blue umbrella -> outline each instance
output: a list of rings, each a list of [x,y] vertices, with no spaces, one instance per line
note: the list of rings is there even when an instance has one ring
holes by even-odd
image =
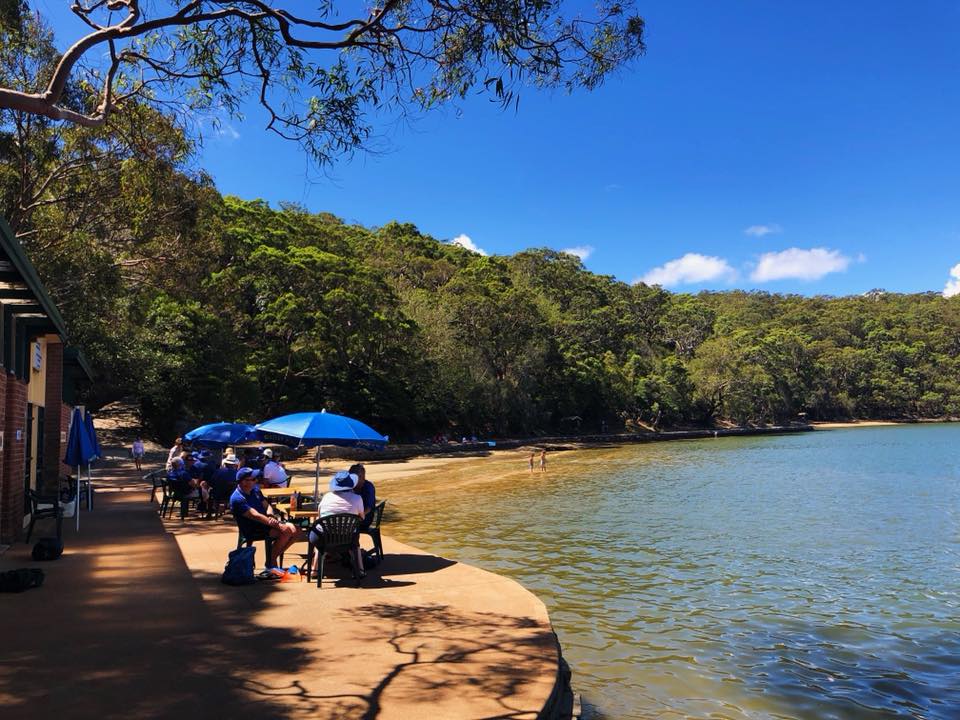
[[[84,422],[86,431],[90,439],[94,453],[94,459],[102,457],[102,451],[100,446],[98,440],[94,426],[92,415],[88,409],[85,415]]]
[[[79,519],[80,509],[79,498],[80,466],[89,463],[95,456],[95,449],[92,441],[86,430],[84,419],[80,412],[79,408],[74,408],[71,420],[70,428],[64,462],[68,466],[77,466],[77,493],[74,499],[76,519],[76,527],[79,531]]]
[[[266,421],[256,426],[257,435],[265,442],[274,442],[294,447],[300,446],[311,447],[321,445],[331,445],[350,446],[367,445],[382,446],[387,443],[387,439],[364,423],[355,419],[323,411],[291,414]]]
[[[239,443],[257,439],[254,426],[241,423],[231,423],[221,422],[201,426],[190,431],[183,436],[184,440],[199,446],[222,448]]]
[[[322,411],[291,414],[266,421],[256,426],[257,435],[265,442],[272,442],[294,447],[302,446],[309,447],[324,445],[355,446],[373,446],[382,447],[388,442],[386,438],[361,421],[348,417]],[[319,448],[316,457],[317,466],[314,497],[316,497],[319,484]]]

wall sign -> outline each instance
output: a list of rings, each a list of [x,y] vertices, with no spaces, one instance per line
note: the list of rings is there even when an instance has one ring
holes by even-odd
[[[42,345],[38,342],[33,343],[32,364],[33,370],[39,372],[42,368],[43,355],[42,354]]]
[[[16,433],[16,440],[21,442],[22,438],[22,430],[17,428]]]

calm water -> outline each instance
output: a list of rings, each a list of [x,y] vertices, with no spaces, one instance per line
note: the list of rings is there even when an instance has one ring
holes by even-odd
[[[960,424],[828,430],[780,437],[686,441],[552,455],[546,476],[528,474],[525,460],[487,458],[437,478],[412,478],[385,488],[392,505],[390,534],[420,546],[514,578],[543,598],[592,718],[870,718],[879,717],[960,718]],[[496,481],[479,482],[486,470]]]

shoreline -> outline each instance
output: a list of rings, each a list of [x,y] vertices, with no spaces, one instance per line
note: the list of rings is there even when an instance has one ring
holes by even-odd
[[[324,446],[321,464],[327,459],[350,460],[369,462],[404,460],[423,457],[468,456],[476,457],[487,456],[503,451],[516,450],[544,449],[552,451],[599,448],[639,443],[742,436],[773,435],[812,431],[816,428],[812,424],[804,423],[795,425],[651,431],[611,434],[551,436],[462,443],[452,442],[440,445],[407,444],[390,446],[381,450]],[[305,458],[301,458],[293,462],[299,464],[305,462]]]

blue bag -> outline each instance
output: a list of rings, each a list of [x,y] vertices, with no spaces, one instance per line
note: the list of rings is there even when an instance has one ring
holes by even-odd
[[[255,557],[255,547],[251,546],[237,549],[230,552],[221,579],[222,583],[230,585],[247,585],[256,583],[254,575]]]

